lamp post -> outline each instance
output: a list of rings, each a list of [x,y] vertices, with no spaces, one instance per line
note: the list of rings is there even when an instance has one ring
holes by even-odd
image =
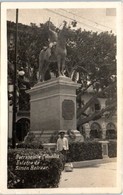
[[[16,26],[15,41],[15,56],[14,71],[14,77],[13,82],[14,86],[13,97],[13,116],[12,131],[12,148],[15,148],[16,144],[16,122],[17,106],[17,92],[16,94],[17,90],[17,49],[18,43],[17,45],[18,37],[18,9],[16,9]]]

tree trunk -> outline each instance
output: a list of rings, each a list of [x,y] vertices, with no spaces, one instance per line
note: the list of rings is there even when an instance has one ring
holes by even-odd
[[[104,93],[110,89],[113,88],[116,83],[115,81],[112,85],[110,85],[107,87],[102,91],[98,92],[91,98],[90,99],[83,107],[78,109],[77,113],[77,117],[78,119],[81,115],[81,114],[85,112],[85,111],[92,103],[98,96],[99,95],[103,94]],[[80,96],[80,93],[83,94],[80,92],[77,97]]]
[[[78,120],[77,125],[78,126],[82,125],[89,122],[90,121],[97,117],[101,117],[102,116],[104,112],[108,111],[115,107],[117,104],[116,99],[115,102],[114,100],[110,106],[108,106],[100,111],[96,113],[93,113],[91,116],[83,118],[82,120],[82,118]]]

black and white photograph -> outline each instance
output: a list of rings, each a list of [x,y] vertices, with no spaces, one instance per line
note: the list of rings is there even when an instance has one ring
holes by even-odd
[[[1,141],[2,149],[2,155],[1,162],[4,167],[4,174],[2,170],[3,181],[5,189],[2,189],[4,193],[48,193],[83,193],[81,192],[95,193],[120,193],[121,191],[121,130],[121,113],[122,100],[121,93],[122,89],[121,81],[121,71],[122,73],[120,58],[120,28],[118,27],[120,6],[119,3],[91,3],[69,2],[33,3],[3,3],[2,11],[1,34],[3,38],[1,44],[2,48],[1,53],[2,61],[1,68],[2,72],[1,76],[2,102],[1,106],[3,115],[1,119],[2,125]]]

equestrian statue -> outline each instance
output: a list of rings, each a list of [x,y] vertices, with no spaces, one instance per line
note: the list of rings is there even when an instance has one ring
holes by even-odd
[[[44,81],[45,76],[47,69],[48,71],[49,66],[52,61],[57,62],[58,72],[58,76],[64,76],[65,66],[66,55],[67,55],[66,43],[69,37],[69,31],[71,30],[66,27],[67,23],[65,20],[64,23],[62,30],[61,29],[58,33],[54,31],[50,28],[50,24],[48,27],[49,35],[49,43],[48,47],[44,48],[40,51],[39,58],[39,77],[38,81]]]

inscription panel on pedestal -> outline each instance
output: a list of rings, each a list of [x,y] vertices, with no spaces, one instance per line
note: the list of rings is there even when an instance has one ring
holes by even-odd
[[[75,106],[73,101],[71,100],[64,100],[62,103],[62,117],[66,120],[72,120],[74,116],[75,112],[75,108],[73,107]]]

